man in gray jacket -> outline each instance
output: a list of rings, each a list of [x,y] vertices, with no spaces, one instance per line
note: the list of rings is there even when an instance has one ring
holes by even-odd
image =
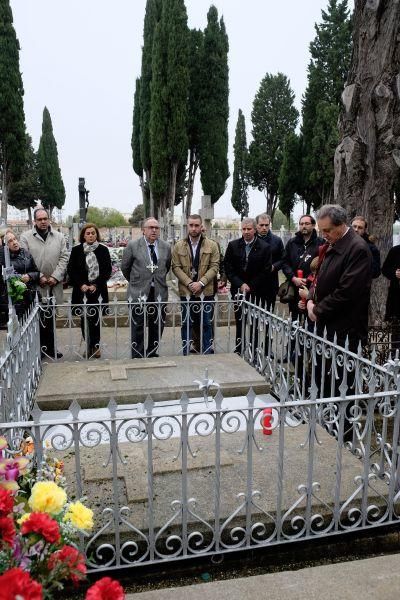
[[[130,241],[124,251],[121,266],[122,273],[129,282],[127,298],[132,302],[131,327],[131,352],[132,358],[154,357],[158,356],[158,349],[165,322],[165,304],[158,303],[159,297],[162,303],[168,300],[168,289],[166,281],[166,277],[171,265],[171,249],[169,244],[159,239],[160,229],[158,221],[152,217],[148,217],[143,224],[143,237],[137,240]],[[145,353],[145,316],[147,327],[147,348]],[[151,304],[146,307],[140,302],[146,299]]]
[[[66,271],[69,255],[66,246],[66,242],[63,234],[51,228],[48,211],[41,207],[34,210],[34,226],[32,230],[22,233],[20,237],[20,243],[32,256],[40,272],[39,284],[42,290],[42,296],[54,296],[58,305],[63,303],[63,281]],[[45,314],[42,319],[46,334],[41,341],[42,349],[46,355],[61,358],[62,354],[58,352],[55,356],[53,325],[53,317]]]

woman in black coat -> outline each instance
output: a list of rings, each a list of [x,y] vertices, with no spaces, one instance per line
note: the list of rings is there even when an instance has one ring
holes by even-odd
[[[16,274],[20,276],[20,280],[26,285],[26,289],[21,300],[14,303],[17,316],[20,320],[25,315],[34,300],[36,285],[39,281],[40,275],[33,258],[26,250],[21,247],[17,238],[11,230],[8,230],[5,235],[4,240],[9,249],[10,263]],[[8,297],[7,286],[0,273],[0,289],[1,319],[3,323],[8,321]],[[1,266],[5,266],[5,250],[2,245],[0,248],[0,262]]]
[[[382,274],[390,281],[387,298],[386,307],[385,320],[392,322],[392,350],[400,349],[400,245],[396,245],[390,249],[382,267]]]
[[[102,299],[102,306],[108,302],[107,282],[111,275],[112,268],[110,254],[108,248],[100,243],[101,239],[97,226],[91,223],[86,223],[80,233],[80,244],[72,248],[67,270],[70,282],[73,288],[72,295],[72,304],[83,304],[85,295],[87,300],[86,316],[87,320],[87,333],[85,329],[84,307],[74,309],[75,314],[80,314],[82,333],[87,345],[87,357],[100,358],[100,322],[101,314],[97,306],[88,306],[98,304],[100,295]]]

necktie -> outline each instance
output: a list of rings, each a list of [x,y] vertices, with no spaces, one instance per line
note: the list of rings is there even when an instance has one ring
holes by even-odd
[[[248,258],[251,248],[251,244],[246,244],[245,249],[246,254],[246,258]]]
[[[158,260],[157,261],[157,256],[155,251],[154,244],[149,244],[150,254],[152,262],[155,266],[157,264]]]

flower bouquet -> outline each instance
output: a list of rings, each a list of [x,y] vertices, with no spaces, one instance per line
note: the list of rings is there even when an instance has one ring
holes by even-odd
[[[20,302],[23,300],[25,292],[27,288],[26,284],[22,281],[18,275],[13,275],[8,281],[9,285],[8,290],[9,295],[14,303]]]
[[[86,577],[85,557],[78,551],[74,544],[78,536],[88,534],[93,526],[93,512],[80,501],[69,502],[64,487],[65,479],[55,470],[62,471],[59,461],[54,461],[54,466],[47,458],[48,471],[53,480],[35,480],[33,471],[29,470],[30,459],[23,455],[6,457],[7,443],[5,438],[0,437],[0,600],[14,600],[19,597],[28,600],[51,600],[58,591],[63,589],[65,585],[78,586]],[[125,596],[119,583],[108,578],[103,578],[87,590],[87,600],[122,600]]]

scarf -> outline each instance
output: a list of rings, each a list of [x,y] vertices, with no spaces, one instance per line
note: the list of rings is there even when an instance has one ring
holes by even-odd
[[[90,245],[85,242],[83,244],[83,250],[85,255],[87,268],[88,268],[88,281],[91,282],[95,281],[99,276],[99,267],[97,258],[94,252],[99,246],[99,242],[97,241]]]

